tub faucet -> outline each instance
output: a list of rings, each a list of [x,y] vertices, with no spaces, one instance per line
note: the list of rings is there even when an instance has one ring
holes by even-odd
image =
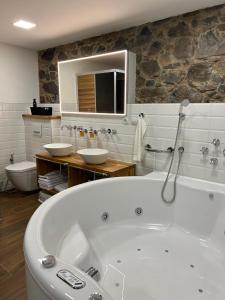
[[[200,153],[201,151],[203,155],[207,155],[209,152],[209,151],[208,147],[203,146],[200,151]]]
[[[210,160],[210,164],[214,166],[217,166],[218,164],[218,159],[216,158],[211,158]]]
[[[220,144],[220,139],[218,139],[214,138],[212,142],[212,144],[216,147],[218,147]]]

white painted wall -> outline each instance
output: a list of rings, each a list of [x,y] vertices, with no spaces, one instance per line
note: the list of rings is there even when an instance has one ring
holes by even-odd
[[[38,52],[22,48],[11,46],[0,43],[0,102],[11,103],[31,103],[32,98],[39,98],[39,90],[38,67],[38,60],[37,53]]]
[[[23,122],[22,115],[31,104],[33,98],[39,98],[38,64],[38,57],[36,52],[29,50],[0,43],[0,190],[3,186],[6,178],[4,169],[9,163],[9,158],[11,153],[15,153],[15,161],[20,161],[26,159],[25,144],[24,124]]]

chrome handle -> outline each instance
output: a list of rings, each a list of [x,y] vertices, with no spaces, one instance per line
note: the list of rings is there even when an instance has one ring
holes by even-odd
[[[181,145],[178,149],[179,154],[183,154],[184,151],[184,147],[182,146]]]
[[[117,130],[115,129],[107,128],[109,129],[103,128],[102,128],[99,130],[97,131],[100,132],[102,134],[106,134],[113,135],[117,134]]]
[[[112,135],[117,134],[117,130],[116,129],[112,129],[112,134],[114,134]]]
[[[56,260],[54,256],[52,255],[48,255],[46,256],[43,258],[42,258],[41,262],[43,266],[43,267],[47,268],[51,268],[55,266],[56,262]]]
[[[149,152],[160,153],[168,153],[170,154],[175,150],[171,147],[169,147],[165,150],[154,149],[150,146],[152,145],[147,144],[145,147],[145,150]]]
[[[214,140],[213,138],[212,144],[216,147],[218,147],[220,144],[220,140],[215,138]]]
[[[107,130],[104,128],[102,128],[98,131],[102,134],[106,134]]]
[[[209,151],[208,147],[205,147],[203,146],[200,151],[200,153],[201,151],[203,155],[207,155],[209,152]]]
[[[218,164],[218,159],[216,158],[211,158],[210,160],[210,164],[214,166],[217,166]]]

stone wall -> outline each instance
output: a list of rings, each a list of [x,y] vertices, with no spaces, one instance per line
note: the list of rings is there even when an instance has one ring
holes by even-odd
[[[45,50],[39,51],[40,99],[42,103],[56,103],[59,101],[58,92],[57,69],[57,62],[63,60],[123,49],[127,49],[137,54],[137,64],[136,103],[169,102],[180,102],[183,98],[188,98],[193,102],[225,102],[225,5],[214,7],[152,23],[148,23],[140,26],[68,44]]]

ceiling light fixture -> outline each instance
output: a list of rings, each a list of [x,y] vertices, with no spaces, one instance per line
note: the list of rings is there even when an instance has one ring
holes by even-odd
[[[15,21],[17,22],[13,23],[14,26],[24,29],[29,30],[37,26],[36,25],[36,24],[23,20],[18,20],[20,21]]]

